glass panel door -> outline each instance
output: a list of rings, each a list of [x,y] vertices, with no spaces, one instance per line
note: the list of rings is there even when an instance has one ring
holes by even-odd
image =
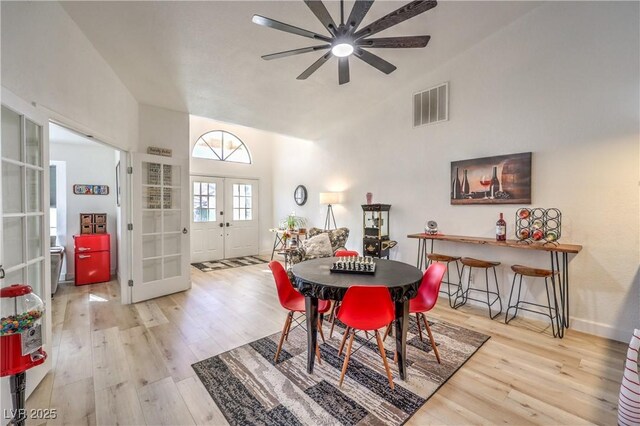
[[[0,181],[0,286],[5,287],[14,284],[28,284],[45,303],[45,314],[42,320],[43,349],[50,352],[51,328],[51,300],[45,266],[48,266],[45,255],[49,243],[42,230],[46,227],[44,195],[45,191],[43,162],[46,158],[43,149],[46,132],[42,129],[47,120],[28,104],[3,90],[3,103],[1,108]],[[51,367],[50,356],[43,365],[30,369],[27,373],[27,395],[37,386]],[[1,407],[11,407],[11,402],[9,392],[3,392]],[[9,389],[9,380],[5,376],[0,383],[2,389]],[[12,314],[14,312],[2,312],[3,316]],[[37,117],[40,123],[32,120]]]
[[[134,302],[186,289],[190,286],[188,271],[188,234],[189,221],[185,219],[189,212],[187,201],[181,184],[189,182],[184,176],[187,172],[188,166],[181,161],[148,155],[138,154],[134,163],[134,194],[139,194],[134,201],[134,256],[140,255],[139,274],[134,273],[134,286],[132,296]],[[135,217],[139,217],[139,223],[135,223]],[[135,249],[137,243],[139,250]]]
[[[1,152],[2,170],[2,225],[3,267],[5,274],[2,287],[18,283],[28,283],[44,301],[44,291],[43,272],[44,268],[43,237],[42,232],[44,224],[43,195],[43,183],[44,170],[42,166],[42,128],[34,122],[2,105],[2,148]]]

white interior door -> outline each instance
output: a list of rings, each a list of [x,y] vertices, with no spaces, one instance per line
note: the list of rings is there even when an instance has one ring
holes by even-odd
[[[204,176],[191,176],[191,187],[192,210],[191,219],[191,263],[224,259],[224,241],[225,229],[223,201],[224,201],[224,179]]]
[[[232,258],[253,255],[257,255],[259,251],[258,198],[259,194],[258,181],[250,179],[225,178],[225,258]]]
[[[3,101],[1,115],[0,174],[2,178],[0,189],[0,280],[1,287],[17,284],[28,284],[45,303],[45,313],[42,326],[43,336],[43,348],[50,355],[45,363],[27,371],[27,395],[35,388],[50,369],[52,352],[51,347],[51,309],[48,217],[45,213],[48,199],[48,186],[49,168],[42,165],[48,164],[48,155],[44,149],[48,133],[46,124],[47,119],[28,104],[3,89],[2,94]],[[2,410],[6,413],[11,407],[8,377],[3,377],[0,385],[2,389]],[[13,312],[2,312],[2,316],[15,314]]]
[[[189,191],[187,185],[189,181],[187,160],[182,160],[145,154],[133,154],[133,275],[132,302],[137,302],[185,290],[191,287],[189,264]]]

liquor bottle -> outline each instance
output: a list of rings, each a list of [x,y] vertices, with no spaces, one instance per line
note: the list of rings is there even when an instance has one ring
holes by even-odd
[[[470,190],[469,183],[467,175],[467,169],[465,169],[464,172],[464,174],[461,186],[462,189],[461,192],[462,195],[468,195],[470,194]]]
[[[493,172],[491,180],[490,189],[490,198],[494,199],[495,198],[497,193],[500,189],[500,183],[497,177],[497,166],[493,166]]]
[[[499,241],[506,241],[506,223],[504,219],[503,218],[503,213],[500,213],[499,219],[496,223],[496,240]]]
[[[451,199],[458,199],[462,198],[461,194],[462,188],[461,181],[460,183],[459,176],[459,170],[457,167],[455,177],[452,183]]]

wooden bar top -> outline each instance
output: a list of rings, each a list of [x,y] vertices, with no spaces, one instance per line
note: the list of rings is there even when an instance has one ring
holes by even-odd
[[[493,238],[488,238],[452,235],[419,233],[417,234],[410,234],[406,236],[409,238],[431,240],[437,240],[453,242],[498,246],[521,249],[570,253],[578,253],[582,250],[582,245],[545,243],[539,242],[525,243],[517,240],[497,241]]]

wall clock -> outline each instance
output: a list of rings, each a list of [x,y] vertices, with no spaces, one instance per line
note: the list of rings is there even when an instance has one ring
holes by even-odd
[[[294,193],[294,199],[297,205],[301,206],[305,204],[308,196],[306,187],[303,185],[298,185],[295,190]]]

